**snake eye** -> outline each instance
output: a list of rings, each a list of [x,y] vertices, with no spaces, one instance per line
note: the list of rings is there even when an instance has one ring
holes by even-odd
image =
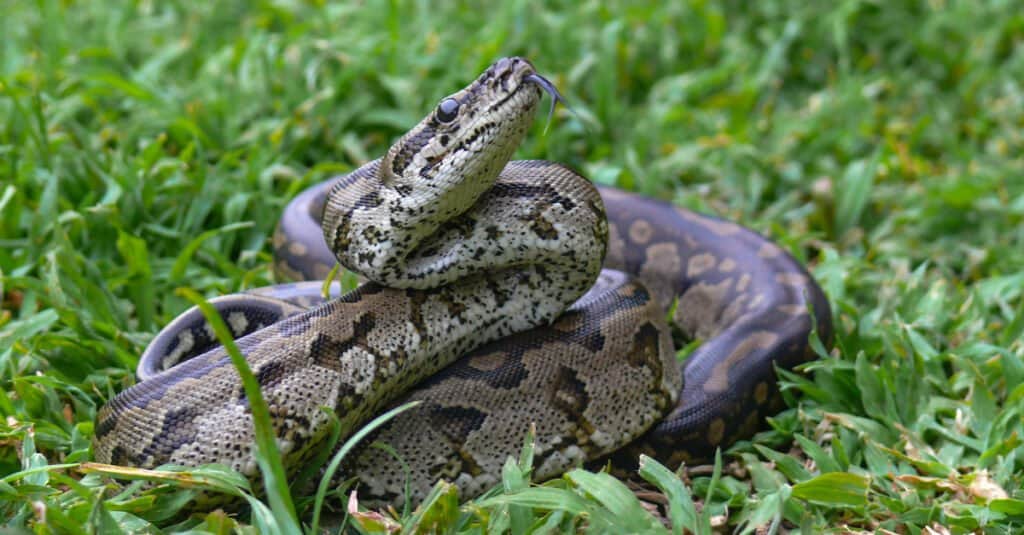
[[[459,101],[453,98],[446,98],[440,102],[435,114],[438,121],[442,123],[448,123],[454,120],[458,113],[460,104]]]

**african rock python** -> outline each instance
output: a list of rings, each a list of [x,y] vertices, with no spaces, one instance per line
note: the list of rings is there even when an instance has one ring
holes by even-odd
[[[413,502],[421,498],[438,478],[456,481],[467,498],[497,483],[505,457],[517,453],[530,422],[537,424],[536,476],[539,480],[614,451],[626,463],[642,451],[671,464],[699,458],[753,431],[778,398],[772,365],[789,368],[812,357],[807,338],[814,324],[827,341],[832,323],[827,300],[808,273],[781,248],[742,226],[608,188],[599,189],[557,162],[508,161],[527,130],[544,90],[557,94],[526,60],[512,58],[499,60],[464,90],[442,100],[435,110],[379,159],[331,182],[307,190],[288,206],[275,239],[278,273],[321,279],[337,257],[341,264],[371,280],[353,292],[307,309],[320,284],[297,284],[223,298],[215,303],[235,333],[268,403],[286,466],[294,472],[316,452],[329,427],[322,405],[334,408],[346,434],[389,405],[412,397],[426,402],[394,420],[375,438],[394,447],[409,467]],[[251,416],[235,369],[194,308],[160,333],[140,362],[140,381],[104,406],[97,417],[95,455],[100,462],[151,467],[163,464],[225,463],[256,479]],[[402,502],[405,470],[379,448],[363,448],[345,468],[361,478],[361,497]],[[686,335],[704,341],[679,369],[665,317],[671,308],[673,324]]]

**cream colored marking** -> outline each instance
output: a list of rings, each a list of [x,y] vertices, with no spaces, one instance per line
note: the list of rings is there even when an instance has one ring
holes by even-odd
[[[688,233],[682,236],[682,238],[685,243],[687,248],[693,250],[691,249],[696,249],[699,245],[699,241]]]
[[[685,332],[700,338],[707,339],[717,331],[718,320],[720,313],[725,306],[726,301],[725,297],[728,293],[733,283],[731,277],[716,284],[702,282],[692,286],[679,298],[672,321],[677,324]]]
[[[283,246],[286,242],[287,238],[283,232],[278,229],[273,233],[272,240],[272,245],[275,250]]]
[[[723,311],[719,319],[719,324],[724,325],[728,325],[734,323],[737,319],[746,309],[746,301],[750,298],[749,294],[741,293],[733,298]]]
[[[373,354],[366,351],[359,347],[354,347],[340,356],[340,367],[339,374],[344,384],[354,387],[355,393],[361,395],[367,392],[372,385],[377,374],[375,358]]]
[[[160,366],[164,369],[168,369],[178,363],[182,357],[194,347],[195,342],[193,334],[190,330],[182,330],[178,336],[178,343],[173,351],[160,361]]]
[[[229,314],[227,320],[227,322],[233,333],[236,336],[245,331],[248,325],[248,320],[244,313],[236,311]]]
[[[690,259],[687,266],[687,276],[692,278],[700,275],[715,266],[716,260],[714,255],[710,253],[703,253],[692,256]]]
[[[745,358],[754,350],[770,348],[778,339],[778,335],[768,331],[756,331],[747,335],[746,339],[736,346],[730,354],[713,368],[711,376],[702,387],[707,393],[720,393],[726,391],[729,387],[729,371],[734,364]]]
[[[795,316],[800,316],[808,313],[808,310],[805,304],[799,303],[801,304],[785,304],[777,306],[776,309],[781,312],[788,315]]]
[[[320,279],[325,279],[329,276],[330,272],[333,268],[333,265],[329,266],[323,263],[318,262],[313,266],[316,277]]]
[[[807,284],[807,277],[800,273],[793,272],[791,273],[779,273],[775,278],[777,283],[793,286],[803,286]]]
[[[672,242],[651,244],[646,248],[645,260],[637,274],[647,288],[651,292],[658,298],[659,304],[667,309],[674,292],[669,281],[676,279],[682,274],[682,260],[676,243]]]
[[[763,404],[767,401],[768,395],[768,384],[762,381],[757,384],[754,390],[754,399],[757,404]]]
[[[751,280],[751,276],[748,273],[744,273],[740,278],[736,286],[736,292],[745,292]]]
[[[758,256],[762,258],[773,258],[777,257],[781,254],[781,250],[778,246],[773,243],[769,242],[764,242],[758,252]]]
[[[646,249],[646,260],[641,271],[641,276],[651,267],[659,266],[661,270],[671,271],[679,271],[682,262],[676,244],[672,242],[665,242],[652,245]]]
[[[719,271],[727,273],[733,271],[737,266],[736,262],[732,259],[727,257],[720,262],[718,267]]]
[[[709,444],[716,445],[720,443],[724,435],[725,423],[721,418],[717,418],[709,425],[707,438]]]
[[[613,434],[605,432],[599,429],[595,429],[595,431],[589,436],[590,442],[602,449],[608,450],[613,449],[617,442],[616,438]]]
[[[292,254],[298,256],[305,256],[308,251],[307,247],[303,244],[299,242],[295,241],[288,244],[288,251]]]
[[[281,279],[290,280],[300,280],[304,278],[300,272],[293,269],[289,266],[285,260],[281,260],[275,263],[275,275]]]
[[[469,365],[475,369],[483,371],[492,371],[500,368],[505,362],[505,356],[504,352],[495,351],[482,355],[476,356],[469,360]]]
[[[642,245],[646,245],[650,240],[653,234],[653,227],[645,220],[640,219],[631,224],[629,230],[630,239],[635,243]]]

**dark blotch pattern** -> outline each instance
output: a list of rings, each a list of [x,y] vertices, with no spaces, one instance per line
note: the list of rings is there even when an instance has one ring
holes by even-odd
[[[550,394],[551,404],[566,413],[571,421],[582,423],[586,421],[584,413],[590,402],[589,396],[586,390],[586,383],[580,380],[575,370],[561,365],[558,370],[556,379]]]
[[[270,361],[259,367],[255,372],[256,378],[259,385],[264,389],[270,388],[276,385],[288,372],[284,365],[277,361]]]
[[[487,417],[487,413],[475,408],[458,406],[445,406],[435,405],[428,408],[428,417],[437,429],[454,444],[464,444],[471,433],[479,429]]]
[[[163,415],[163,421],[160,431],[157,435],[158,439],[151,442],[142,450],[142,458],[152,457],[157,465],[166,463],[173,452],[183,445],[194,440],[195,432],[191,422],[198,414],[193,407],[182,407],[166,411]]]
[[[412,136],[405,139],[405,143],[401,144],[401,150],[395,154],[391,162],[391,169],[395,176],[401,176],[416,154],[420,152],[435,136],[436,132],[435,128],[428,125]]]

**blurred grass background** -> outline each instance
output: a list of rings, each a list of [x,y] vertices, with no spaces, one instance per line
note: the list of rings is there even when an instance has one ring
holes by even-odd
[[[1024,347],[1024,1],[679,1],[675,2],[350,2],[22,2],[0,1],[0,370],[0,505],[9,527],[59,531],[148,528],[155,502],[117,495],[106,479],[78,472],[73,463],[86,461],[96,407],[131,382],[136,358],[153,333],[191,303],[173,291],[185,285],[211,296],[270,283],[269,236],[285,202],[302,188],[374,158],[445,95],[464,85],[500,55],[525,55],[562,90],[577,114],[560,109],[549,128],[540,120],[519,155],[563,161],[594,179],[733,219],[773,236],[810,266],[832,300],[838,326],[837,347],[803,376],[786,377],[793,408],[775,417],[765,433],[726,456],[727,474],[713,481],[700,471],[682,474],[696,495],[700,529],[854,530],[1015,532],[1023,524]],[[841,471],[865,480],[860,498],[810,499],[798,486]],[[452,530],[484,529],[494,508],[448,508]],[[567,531],[581,527],[554,507],[530,506],[526,517]],[[216,530],[236,521],[214,514],[179,526]],[[582,478],[555,483],[604,508]]]

